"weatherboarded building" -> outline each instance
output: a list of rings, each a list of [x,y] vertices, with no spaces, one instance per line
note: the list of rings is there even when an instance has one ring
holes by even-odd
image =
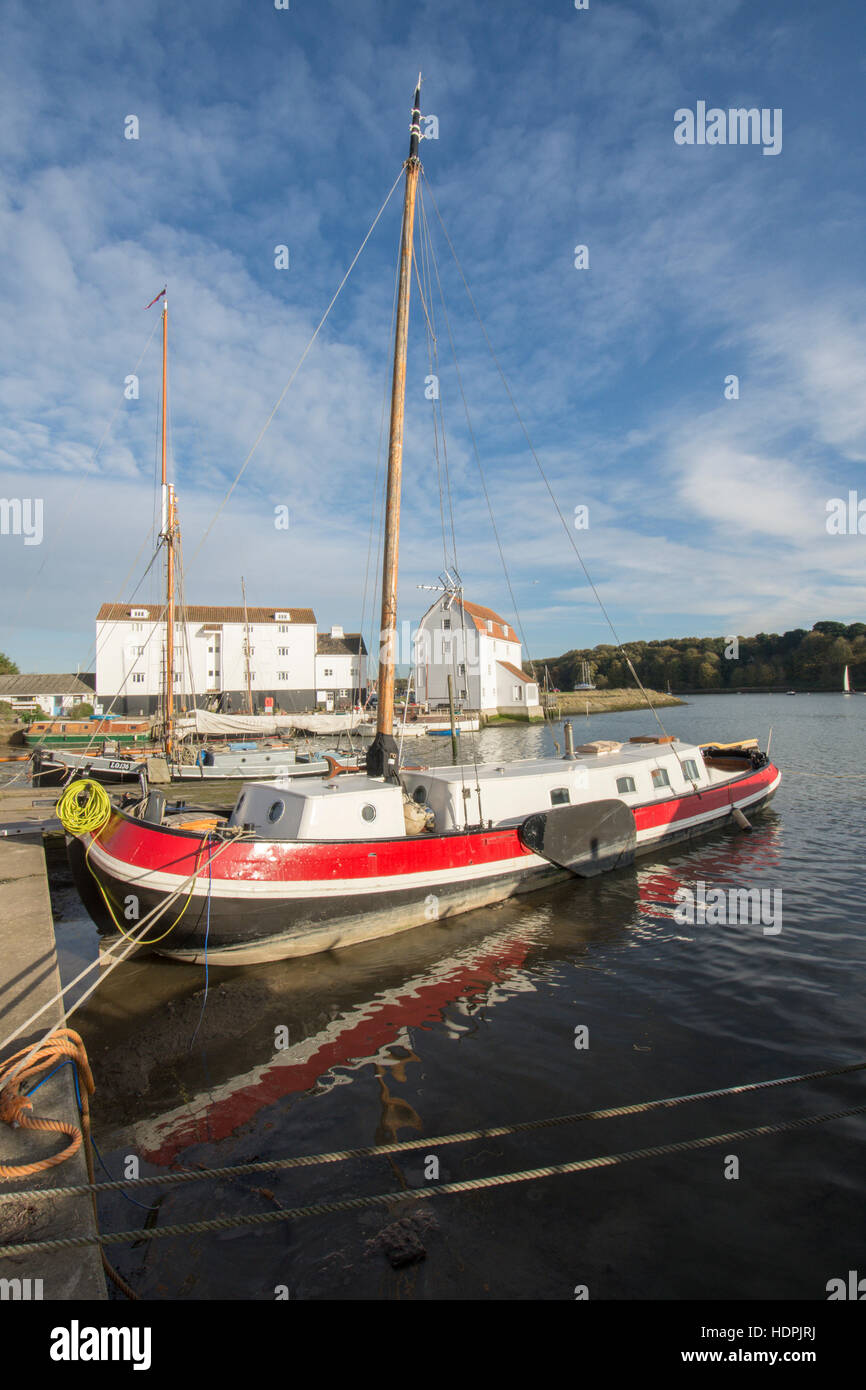
[[[487,713],[532,718],[542,717],[538,685],[533,677],[523,672],[521,643],[511,625],[493,610],[445,593],[424,613],[415,636],[414,664],[416,699],[434,710],[446,708],[448,701],[448,675],[453,677],[455,697],[463,708]]]
[[[346,710],[356,703],[365,703],[367,693],[366,648],[361,634],[345,634],[341,626],[332,626],[329,634],[318,633],[316,660],[316,685],[317,705],[328,710]]]
[[[312,608],[194,606],[176,610],[174,637],[174,687],[179,706],[199,706],[237,712],[247,710],[249,693],[255,712],[300,712],[316,708],[317,625]],[[123,714],[152,714],[158,709],[165,674],[166,640],[165,605],[133,604],[102,604],[96,619],[96,689],[102,707]]]

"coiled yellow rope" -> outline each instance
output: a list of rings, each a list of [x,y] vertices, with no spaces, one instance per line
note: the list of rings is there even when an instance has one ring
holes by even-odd
[[[90,779],[80,779],[71,783],[58,802],[56,809],[58,817],[67,832],[74,835],[82,835],[89,832],[96,834],[104,827],[111,815],[111,805],[109,797],[103,786]]]

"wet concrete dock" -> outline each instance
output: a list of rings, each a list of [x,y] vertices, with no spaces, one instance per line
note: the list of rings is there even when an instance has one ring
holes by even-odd
[[[0,1043],[61,989],[41,825],[55,813],[43,793],[0,791],[0,827],[32,819],[33,832],[0,840]],[[71,1159],[39,1174],[14,1181],[0,1181],[0,1244],[97,1234],[90,1197],[56,1197],[53,1188],[88,1182],[83,1145]],[[0,1257],[0,1300],[40,1296],[46,1300],[104,1300],[108,1295],[98,1249],[92,1249]],[[14,1129],[2,1123],[0,1127],[0,1165],[29,1164],[60,1150],[69,1142],[65,1135]],[[78,1111],[72,1066],[64,1066],[33,1096],[34,1112],[39,1117],[78,1121]],[[0,1052],[0,1061],[38,1040],[51,1025],[64,1026],[62,1004],[56,1003]],[[39,1189],[39,1196],[19,1197],[23,1190]]]

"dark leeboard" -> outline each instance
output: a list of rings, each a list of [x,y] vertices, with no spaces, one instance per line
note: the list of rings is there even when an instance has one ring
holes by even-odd
[[[636,827],[633,813],[625,803],[618,799],[605,799],[586,804],[562,806],[528,817],[519,829],[520,839],[526,847],[555,865],[582,877],[590,877],[632,863],[636,847]]]

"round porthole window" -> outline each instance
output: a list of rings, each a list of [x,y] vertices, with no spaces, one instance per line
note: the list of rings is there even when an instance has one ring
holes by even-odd
[[[361,817],[367,822],[371,822],[375,820],[377,812],[375,806],[371,804],[365,804],[361,810]]]
[[[272,823],[277,822],[281,817],[285,809],[283,800],[276,800],[270,806],[268,812],[268,820]]]

